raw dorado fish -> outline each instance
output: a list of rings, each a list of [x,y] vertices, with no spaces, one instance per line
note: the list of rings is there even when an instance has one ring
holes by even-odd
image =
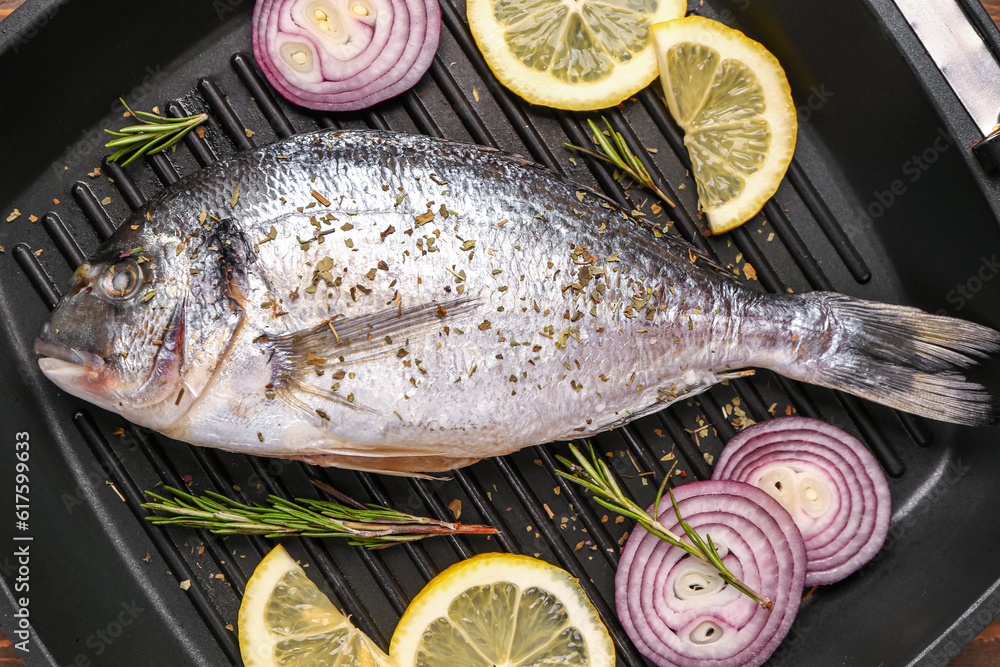
[[[973,425],[994,421],[997,415],[986,392],[952,370],[1000,348],[1000,334],[981,325],[831,293],[772,295],[755,292],[715,270],[686,242],[654,233],[609,200],[520,158],[480,147],[423,137],[370,131],[326,131],[302,135],[215,164],[172,185],[139,209],[79,269],[35,345],[43,372],[66,391],[179,440],[239,452],[385,472],[443,471],[542,442],[591,436],[693,395],[749,367],[761,367],[932,418]]]

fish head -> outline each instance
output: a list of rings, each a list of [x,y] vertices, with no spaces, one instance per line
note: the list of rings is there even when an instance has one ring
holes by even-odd
[[[133,216],[74,272],[66,292],[42,329],[34,346],[42,373],[66,392],[117,413],[138,424],[169,433],[207,387],[224,358],[244,313],[237,299],[233,298],[233,277],[228,260],[210,249],[226,245],[219,235],[184,233],[184,229],[158,232],[145,228],[155,226]]]

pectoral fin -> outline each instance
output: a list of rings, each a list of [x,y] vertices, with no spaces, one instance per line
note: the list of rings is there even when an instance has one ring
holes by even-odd
[[[312,416],[317,416],[317,410],[310,407],[310,396],[348,408],[376,413],[378,411],[331,391],[321,389],[306,380],[320,368],[333,373],[395,356],[406,339],[422,336],[469,315],[478,306],[478,299],[464,298],[451,301],[385,310],[357,317],[334,317],[309,329],[275,337],[263,335],[255,340],[263,346],[273,368],[272,383],[276,395],[289,405]]]

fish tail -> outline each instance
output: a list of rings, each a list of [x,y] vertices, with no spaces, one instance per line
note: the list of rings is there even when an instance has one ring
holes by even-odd
[[[939,420],[973,426],[1000,423],[1000,410],[983,386],[967,380],[961,370],[1000,350],[1000,333],[990,328],[955,318],[931,314],[915,308],[861,300],[834,293],[814,292],[788,298],[796,314],[790,319],[793,340],[791,357],[773,366],[777,372],[797,380],[844,391],[904,411]]]

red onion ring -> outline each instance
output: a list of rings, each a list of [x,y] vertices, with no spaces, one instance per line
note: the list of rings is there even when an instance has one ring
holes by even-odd
[[[748,482],[765,490],[788,510],[802,532],[808,560],[805,584],[809,586],[836,582],[854,572],[870,560],[883,545],[889,528],[891,501],[887,480],[875,457],[854,437],[838,428],[820,421],[803,417],[786,417],[758,423],[739,433],[725,447],[713,472],[713,479]]]
[[[660,667],[757,667],[771,655],[787,633],[798,609],[805,575],[805,549],[798,528],[777,501],[756,487],[733,481],[703,481],[686,484],[673,491],[683,517],[704,539],[709,534],[731,572],[754,590],[773,601],[769,611],[724,582],[713,569],[637,525],[624,548],[616,576],[616,603],[618,614],[630,639],[647,658]],[[684,535],[668,498],[660,502],[659,521],[672,532]]]
[[[435,0],[257,0],[253,17],[253,46],[255,57],[264,74],[279,93],[291,102],[313,109],[329,111],[347,111],[365,108],[412,88],[429,67],[439,44],[441,25],[440,7]]]

